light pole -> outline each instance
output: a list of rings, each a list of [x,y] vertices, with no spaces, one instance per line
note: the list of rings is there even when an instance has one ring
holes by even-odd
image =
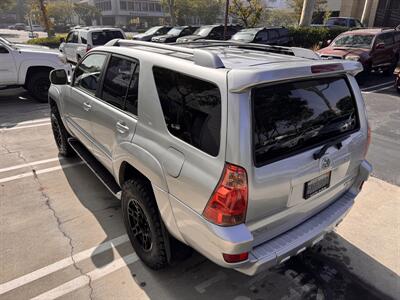
[[[225,41],[227,34],[228,15],[229,11],[229,0],[226,0],[225,14],[224,27],[224,33],[223,35]]]

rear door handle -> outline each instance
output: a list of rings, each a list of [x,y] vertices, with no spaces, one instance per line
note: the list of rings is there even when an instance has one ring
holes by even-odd
[[[116,124],[117,131],[122,134],[128,131],[129,131],[129,127],[123,122],[122,121],[118,121]]]
[[[87,102],[83,102],[83,106],[85,107],[83,107],[85,111],[89,111],[91,109],[91,105],[88,103]]]

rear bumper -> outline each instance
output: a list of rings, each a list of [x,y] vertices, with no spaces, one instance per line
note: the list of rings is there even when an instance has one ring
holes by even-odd
[[[223,227],[217,226],[208,222],[201,216],[184,206],[181,202],[176,199],[171,199],[171,203],[178,227],[183,237],[188,244],[208,258],[221,266],[229,268],[233,268],[240,272],[250,275],[254,275],[286,260],[319,242],[323,237],[342,221],[351,208],[363,182],[367,180],[372,170],[371,166],[367,161],[363,161],[360,166],[359,173],[353,184],[348,191],[327,207],[302,223],[278,236],[252,248],[253,241],[253,237],[251,233],[244,224],[230,227]],[[249,251],[249,259],[243,262],[232,264],[226,263],[223,259],[222,253],[232,254],[236,254]]]

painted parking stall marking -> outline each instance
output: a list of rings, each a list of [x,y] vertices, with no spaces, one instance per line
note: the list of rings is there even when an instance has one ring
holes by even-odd
[[[91,248],[78,253],[70,257],[65,258],[54,263],[32,272],[4,283],[0,285],[0,295],[1,295],[15,289],[60,270],[69,266],[73,264],[84,260],[104,252],[108,250],[112,249],[129,241],[129,237],[125,234],[94,247]]]

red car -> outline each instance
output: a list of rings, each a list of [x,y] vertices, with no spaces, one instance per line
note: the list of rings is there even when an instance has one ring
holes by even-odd
[[[332,41],[329,46],[318,51],[321,57],[345,59],[358,61],[363,65],[364,69],[363,75],[375,70],[382,70],[387,74],[393,74],[399,60],[400,52],[400,31],[396,31],[395,29],[360,29],[358,30],[348,31],[341,34]]]

